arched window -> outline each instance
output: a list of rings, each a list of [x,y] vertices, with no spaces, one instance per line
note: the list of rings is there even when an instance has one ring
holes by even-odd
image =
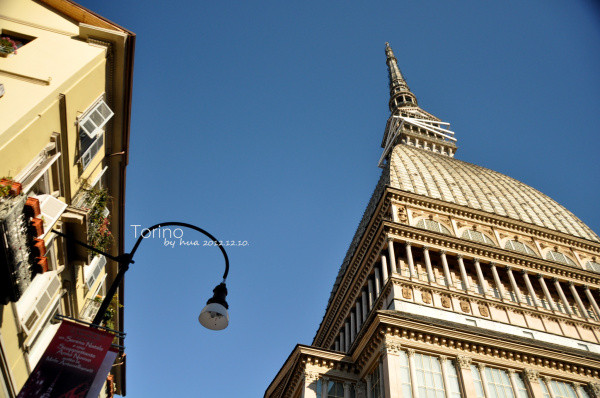
[[[461,238],[490,245],[495,245],[495,244],[491,238],[481,232],[473,230],[465,230],[462,234]]]
[[[421,228],[440,233],[448,235],[452,235],[452,234],[448,228],[436,221],[431,220],[427,219],[422,219],[417,222],[416,226],[417,228]]]
[[[586,269],[597,272],[600,272],[600,263],[593,261],[588,261],[586,264]]]
[[[523,253],[534,256],[537,256],[536,252],[530,247],[527,245],[521,242],[514,240],[508,240],[505,245],[505,249]]]
[[[546,259],[549,260],[569,265],[576,266],[576,263],[570,258],[559,252],[555,251],[549,251],[546,255]]]

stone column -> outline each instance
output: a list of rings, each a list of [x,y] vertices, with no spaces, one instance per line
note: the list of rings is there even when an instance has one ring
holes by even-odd
[[[485,371],[485,365],[481,363],[478,363],[477,366],[479,370],[480,373],[481,383],[483,387],[485,397],[491,397],[488,386],[488,382],[487,377]]]
[[[483,294],[484,298],[487,294],[486,293],[486,286],[485,279],[484,279],[480,264],[479,259],[474,259],[474,263],[476,270],[477,275],[479,284],[481,287]]]
[[[371,278],[369,278],[368,281],[368,299],[369,309],[370,311],[373,307],[375,299],[374,300],[373,287],[373,283]]]
[[[394,248],[394,243],[393,239],[388,237],[388,254],[390,259],[391,273],[393,274],[398,272]]]
[[[587,398],[583,396],[582,396],[581,392],[580,394],[581,383],[576,382],[572,382],[572,383],[575,393],[576,398]]]
[[[367,398],[372,398],[372,384],[371,375],[367,375],[366,380]]]
[[[545,376],[542,378],[544,383],[546,383],[546,387],[549,393],[550,397],[551,398],[556,398],[556,397],[553,390],[552,391],[552,387],[550,383],[552,379],[548,376]],[[539,377],[538,379],[538,384],[539,382]]]
[[[425,260],[426,269],[429,283],[433,283],[435,282],[435,278],[434,276],[429,253],[429,248],[427,247],[423,247],[423,252]]]
[[[505,300],[504,299],[505,294],[503,286],[501,282],[498,274],[496,264],[492,263],[490,264],[495,284],[499,294],[501,300]]]
[[[340,347],[340,340],[339,335],[337,339],[336,339],[334,347],[335,351],[339,351],[341,350]]]
[[[410,278],[412,278],[416,277],[416,272],[414,264],[414,262],[412,254],[411,246],[410,242],[405,244],[407,259],[409,267],[409,274]]]
[[[471,365],[472,361],[470,357],[459,355],[457,358],[457,363],[459,366],[460,378],[462,381],[465,393],[465,398],[477,398],[477,394],[471,370]]]
[[[368,301],[367,294],[365,290],[363,290],[361,295],[362,297],[361,301],[362,307],[362,322],[364,323],[366,320],[369,310],[368,305]]]
[[[443,355],[440,355],[439,360],[440,358],[440,363],[442,372],[442,376],[446,398],[452,398],[447,371],[446,369],[447,363],[447,357]]]
[[[358,381],[355,385],[355,394],[356,398],[366,398],[367,395],[366,390],[366,385],[364,382],[360,381]]]
[[[373,301],[377,301],[381,293],[381,281],[379,269],[376,266],[374,269],[374,278],[375,296],[375,300]]]
[[[589,301],[590,302],[598,320],[600,321],[600,309],[588,286],[585,286],[584,289],[586,295]]]
[[[328,386],[329,378],[327,377],[322,377],[321,392],[321,397],[323,398],[327,398],[328,392]]]
[[[554,303],[548,288],[545,282],[543,275],[539,274],[538,273],[538,278],[546,299],[546,300],[549,304],[551,310],[556,310],[556,306]]]
[[[463,287],[464,290],[469,290],[470,286],[463,259],[462,255],[458,255],[457,257],[460,270]]]
[[[351,383],[349,382],[344,382],[343,384],[344,394],[344,398],[351,398],[351,390],[350,392],[351,387]]]
[[[514,293],[516,300],[517,303],[521,303],[521,292],[517,284],[511,268],[510,266],[507,266],[506,269],[509,277],[510,283]]]
[[[537,297],[534,290],[527,273],[525,270],[521,271],[528,290],[529,294],[530,295],[532,300],[535,307],[540,307],[540,306],[537,300]]]
[[[401,381],[399,377],[399,371],[398,367],[399,361],[399,355],[400,345],[392,343],[388,341],[384,341],[381,352],[382,356],[381,359],[382,371],[380,374],[383,381],[382,385],[383,391],[382,398],[402,398],[402,388]]]
[[[316,380],[318,379],[318,375],[316,373],[305,371],[304,374],[304,380],[302,392],[302,398],[317,398],[316,385]]]
[[[449,287],[453,286],[453,282],[451,276],[448,263],[447,260],[446,253],[443,249],[440,253],[443,269],[446,280],[446,286]]]
[[[356,321],[356,329],[357,335],[360,330],[362,325],[362,323],[361,306],[359,301],[357,300],[355,305]]]
[[[564,307],[567,314],[572,315],[572,311],[570,307],[570,305],[566,297],[559,281],[557,278],[553,278],[553,281],[556,289],[562,302]]]
[[[378,366],[379,370],[379,376],[380,380],[379,381],[379,387],[380,395],[381,397],[385,397],[384,392],[384,384],[382,374],[383,376],[383,364],[380,362]]]
[[[343,329],[340,333],[339,340],[340,338],[340,351],[345,352],[347,351],[346,345],[346,341],[344,332]]]
[[[511,369],[509,369],[507,370],[509,377],[509,378],[515,397],[517,396],[518,388],[518,386],[516,380],[517,375],[516,374],[515,370]]]
[[[580,310],[582,314],[583,319],[588,317],[587,311],[575,287],[573,283],[574,282],[569,282],[569,287],[571,292],[575,299]]]
[[[539,374],[536,370],[528,368],[529,369],[525,369],[525,380],[529,387],[529,391],[533,392],[533,398],[544,398],[543,390],[539,382]]]
[[[357,331],[356,320],[355,314],[352,312],[351,311],[350,318],[350,341],[351,345],[352,343],[355,339]]]
[[[384,254],[381,257],[381,261],[382,281],[382,286],[383,284],[384,286],[388,279],[387,259]]]
[[[345,324],[344,332],[345,338],[345,351],[348,351],[350,348],[350,325],[348,321],[346,321]]]
[[[414,349],[408,349],[407,352],[411,380],[412,394],[413,397],[419,397],[416,372],[416,366],[414,357],[415,353]]]

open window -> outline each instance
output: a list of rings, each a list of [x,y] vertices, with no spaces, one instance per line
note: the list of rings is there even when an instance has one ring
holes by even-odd
[[[79,132],[80,160],[82,168],[84,171],[92,160],[100,150],[104,144],[104,136],[105,126],[114,114],[105,102],[103,98],[99,98],[89,110],[84,113],[82,117],[78,119]]]

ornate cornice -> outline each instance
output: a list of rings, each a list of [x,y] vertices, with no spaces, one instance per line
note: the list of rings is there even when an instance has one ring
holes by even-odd
[[[363,346],[360,352],[354,353],[353,358],[360,375],[365,373],[365,366],[369,366],[380,355],[386,341],[392,341],[409,355],[411,350],[415,350],[444,355],[450,358],[456,358],[458,364],[462,367],[468,367],[476,359],[478,363],[496,363],[500,365],[519,369],[530,368],[539,372],[542,368],[545,374],[556,375],[566,372],[583,380],[589,377],[599,378],[600,372],[600,358],[585,358],[559,350],[535,347],[509,339],[505,340],[459,331],[453,328],[439,327],[377,313],[378,326],[371,331],[372,335],[364,337],[369,343]]]
[[[401,224],[397,224],[390,222],[383,222],[384,233],[394,235],[398,241],[409,240],[424,246],[437,246],[438,250],[445,250],[448,256],[448,251],[465,252],[460,254],[465,257],[464,253],[471,258],[493,262],[498,266],[498,262],[507,262],[522,267],[526,267],[537,273],[541,271],[547,273],[549,278],[553,275],[558,275],[564,278],[571,278],[583,283],[600,285],[600,276],[593,272],[581,268],[571,267],[539,258],[525,255],[515,252],[510,252],[501,248],[482,244],[472,241],[468,241],[455,237]]]
[[[408,192],[400,190],[396,188],[388,187],[387,194],[388,198],[399,202],[430,210],[448,215],[457,216],[481,223],[486,223],[492,226],[496,226],[554,241],[570,246],[576,247],[600,253],[600,243],[576,237],[560,232],[544,228],[506,217],[477,210]]]

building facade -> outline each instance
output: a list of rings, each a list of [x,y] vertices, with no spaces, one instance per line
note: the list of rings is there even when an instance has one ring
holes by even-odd
[[[0,190],[0,397],[16,397],[58,328],[60,315],[87,321],[93,318],[106,289],[116,274],[116,264],[54,234],[51,230],[57,230],[114,255],[123,252],[125,171],[127,167],[135,34],[68,0],[2,0],[0,11]],[[125,373],[124,356],[119,356],[107,381],[104,396],[125,392]],[[123,331],[123,286],[105,320],[106,325],[116,330]]]
[[[386,55],[389,74],[391,114],[384,133],[380,163],[383,172],[357,230],[335,282],[323,319],[311,345],[297,345],[264,393],[269,398],[578,398],[600,397],[600,237],[575,216],[543,193],[500,173],[455,159],[456,141],[449,125],[419,107],[399,68],[391,47],[386,43]]]

